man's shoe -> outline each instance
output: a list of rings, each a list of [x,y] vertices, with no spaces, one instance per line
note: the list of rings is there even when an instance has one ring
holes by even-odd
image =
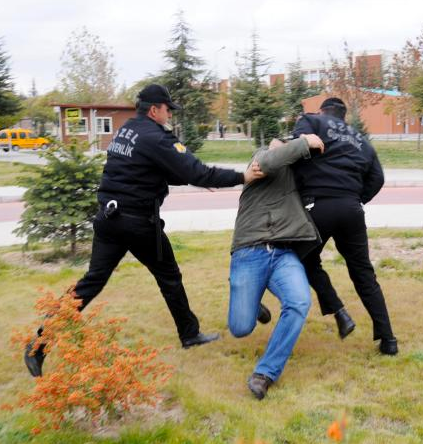
[[[260,323],[265,324],[269,323],[271,320],[271,313],[270,311],[264,304],[260,303],[259,307],[259,311],[257,319]]]
[[[273,384],[273,380],[265,375],[258,373],[253,373],[248,381],[248,386],[253,394],[257,399],[262,400],[266,395],[269,387]]]
[[[396,338],[386,339],[382,338],[379,347],[379,349],[382,354],[391,355],[395,355],[398,353],[398,349],[397,342]]]
[[[209,334],[207,335],[200,332],[195,336],[195,337],[183,340],[182,343],[183,348],[189,348],[193,346],[196,346],[205,344],[219,339],[219,334],[217,333]]]
[[[27,346],[25,350],[24,356],[24,360],[27,367],[30,373],[34,377],[42,377],[42,367],[45,357],[44,351],[45,345],[41,344],[37,350],[32,354],[33,347],[35,340],[32,340]]]
[[[345,308],[342,308],[335,313],[335,319],[338,327],[339,335],[342,339],[343,339],[347,336],[353,331],[355,327],[355,323],[349,315]]]

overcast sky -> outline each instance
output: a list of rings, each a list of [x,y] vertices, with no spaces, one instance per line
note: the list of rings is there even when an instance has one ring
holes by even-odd
[[[408,39],[414,40],[423,30],[423,0],[207,0],[67,0],[1,0],[2,20],[0,35],[4,37],[5,48],[11,58],[11,68],[17,92],[28,93],[34,78],[40,94],[55,88],[60,67],[60,57],[70,33],[85,26],[90,33],[97,35],[113,51],[119,83],[129,86],[149,73],[155,74],[164,67],[162,51],[167,48],[175,12],[182,8],[196,40],[197,55],[204,59],[209,69],[216,70],[221,79],[236,73],[235,54],[244,52],[250,47],[252,29],[256,29],[260,38],[260,45],[265,55],[272,58],[271,73],[282,72],[286,63],[295,61],[298,57],[303,61],[327,59],[329,52],[338,57],[342,55],[343,41],[347,41],[353,51],[380,49],[399,51]]]

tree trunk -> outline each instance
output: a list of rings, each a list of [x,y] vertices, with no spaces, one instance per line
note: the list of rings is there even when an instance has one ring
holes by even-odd
[[[262,149],[265,145],[265,142],[264,133],[263,129],[260,129],[260,146]]]
[[[70,229],[71,247],[71,255],[74,257],[76,254],[76,231],[77,233],[76,226],[73,224],[72,224]]]
[[[420,116],[419,123],[418,137],[417,150],[420,150],[421,146],[421,136],[422,124],[423,116]]]

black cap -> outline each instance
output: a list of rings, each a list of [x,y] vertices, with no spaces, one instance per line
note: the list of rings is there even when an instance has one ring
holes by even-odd
[[[335,107],[346,111],[346,106],[344,102],[340,99],[335,97],[331,97],[323,101],[320,107],[321,110],[327,108]]]
[[[167,88],[161,85],[156,84],[152,84],[147,86],[138,93],[137,97],[140,101],[153,104],[155,103],[159,104],[163,103],[167,105],[170,109],[177,110],[183,109],[178,104],[173,103],[169,92]]]

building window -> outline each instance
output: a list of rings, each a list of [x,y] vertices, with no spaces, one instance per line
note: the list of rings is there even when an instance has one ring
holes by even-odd
[[[108,117],[97,117],[96,120],[96,134],[112,134],[113,131],[112,126],[112,118]]]
[[[65,122],[65,129],[66,135],[85,135],[88,133],[87,124],[87,117],[86,119],[85,117],[78,120],[73,120],[66,119]]]
[[[309,81],[313,82],[317,82],[319,80],[318,71],[311,71],[309,77]]]

